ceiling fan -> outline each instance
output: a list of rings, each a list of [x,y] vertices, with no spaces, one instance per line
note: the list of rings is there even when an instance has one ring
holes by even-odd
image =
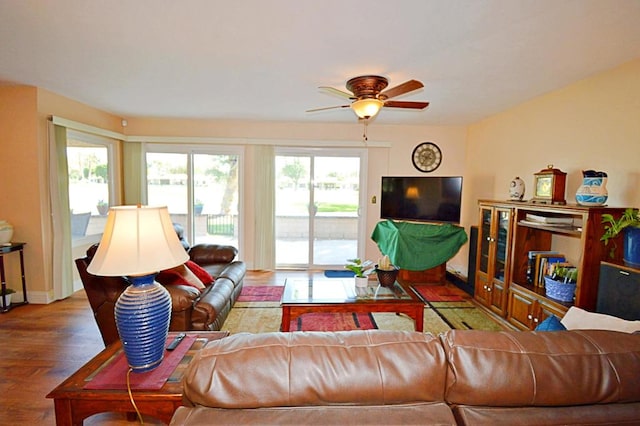
[[[306,112],[313,112],[331,109],[344,108],[351,108],[359,118],[367,120],[377,115],[382,107],[413,109],[425,109],[429,104],[429,102],[412,101],[396,101],[391,99],[424,87],[422,83],[416,80],[411,80],[389,89],[385,90],[388,85],[388,79],[382,76],[370,75],[365,75],[352,78],[346,82],[346,88],[350,93],[332,87],[322,86],[318,88],[324,91],[352,101],[350,104],[312,109]]]

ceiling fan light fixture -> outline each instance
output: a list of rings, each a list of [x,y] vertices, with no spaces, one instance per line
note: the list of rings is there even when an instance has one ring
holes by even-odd
[[[359,118],[368,119],[374,117],[380,110],[383,106],[384,102],[378,99],[374,98],[363,98],[365,99],[360,99],[352,103],[351,107],[355,113]]]

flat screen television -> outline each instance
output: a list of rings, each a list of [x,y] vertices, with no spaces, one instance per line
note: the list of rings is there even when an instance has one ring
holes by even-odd
[[[462,186],[462,177],[403,177],[390,176],[382,178],[381,203],[381,218],[388,219],[427,222],[437,222],[460,223]]]

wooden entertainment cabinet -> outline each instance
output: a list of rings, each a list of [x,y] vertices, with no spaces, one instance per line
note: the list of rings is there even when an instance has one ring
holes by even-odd
[[[479,200],[480,216],[475,277],[475,300],[496,315],[503,318],[512,326],[519,329],[533,329],[549,315],[562,317],[570,305],[593,311],[596,305],[601,260],[622,264],[622,242],[620,237],[606,246],[599,240],[603,233],[602,215],[608,213],[618,217],[624,212],[625,208],[589,207],[574,205],[560,205],[513,201]],[[574,303],[564,303],[547,297],[544,289],[527,283],[528,252],[557,250],[566,255],[568,260],[579,269]],[[531,222],[527,218],[527,214],[548,218],[572,219],[573,225]],[[608,255],[612,247],[616,247],[613,251],[613,259]]]

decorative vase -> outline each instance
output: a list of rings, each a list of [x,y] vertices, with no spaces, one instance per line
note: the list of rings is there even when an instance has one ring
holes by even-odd
[[[11,305],[12,294],[10,293],[6,294],[5,295],[5,306],[8,307]],[[0,296],[0,305],[1,303],[1,297],[3,296]]]
[[[635,268],[640,268],[640,228],[636,227],[626,227],[623,232],[623,261],[625,265]]]
[[[355,286],[360,288],[369,286],[368,285],[368,278],[366,277],[356,277],[358,276],[354,277],[355,281]]]
[[[6,221],[4,220],[0,220],[0,244],[5,244],[10,243],[10,242],[12,238],[14,229],[12,225]]]
[[[606,188],[606,183],[608,178],[607,173],[599,171],[589,170],[582,171],[583,177],[583,184],[578,189],[575,197],[578,204],[585,206],[597,206],[604,205],[608,198],[608,192]]]
[[[104,203],[101,203],[96,205],[96,208],[100,216],[104,216],[108,214],[109,209],[109,205]]]
[[[525,186],[524,181],[520,178],[516,176],[510,183],[509,193],[512,200],[520,201],[523,199],[525,192]]]
[[[396,280],[399,270],[395,267],[390,270],[383,270],[376,267],[375,271],[376,271],[377,278],[380,285],[384,287],[392,287]]]

